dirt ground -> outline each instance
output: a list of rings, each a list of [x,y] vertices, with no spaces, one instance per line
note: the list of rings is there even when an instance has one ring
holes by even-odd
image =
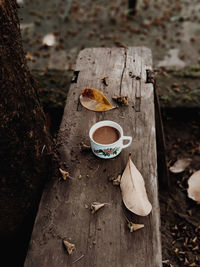
[[[137,8],[137,12],[135,16],[130,16],[130,11],[128,8],[128,0],[107,1],[105,0],[87,0],[83,1],[79,0],[59,0],[55,1],[31,0],[18,0],[21,2],[20,17],[22,18],[21,27],[23,38],[24,48],[27,53],[27,57],[30,62],[31,69],[60,69],[67,70],[72,68],[78,52],[84,47],[119,46],[146,46],[152,49],[153,54],[154,66],[159,67],[164,66],[169,68],[173,66],[180,68],[190,65],[194,65],[199,64],[200,56],[199,46],[200,42],[199,16],[200,4],[200,0],[138,0]],[[43,43],[49,43],[44,48]]]
[[[189,167],[185,171],[178,174],[170,173],[171,188],[167,189],[160,189],[159,195],[160,199],[161,221],[162,245],[163,261],[167,263],[163,266],[200,266],[200,256],[199,252],[200,240],[200,215],[199,211],[200,207],[192,200],[187,197],[188,178],[197,170],[199,170],[200,164],[200,127],[199,123],[200,119],[200,111],[195,109],[185,110],[169,109],[163,111],[164,126],[166,139],[167,154],[169,167],[178,159],[183,158],[191,158],[191,162]]]
[[[184,172],[177,174],[170,173],[171,188],[160,188],[161,227],[162,239],[163,266],[179,267],[184,266],[200,266],[200,207],[187,197],[187,181],[190,175],[200,168],[200,111],[199,107],[200,95],[199,79],[200,75],[200,31],[199,26],[200,0],[169,1],[159,0],[150,0],[138,1],[137,12],[135,17],[130,16],[126,0],[108,1],[76,0],[72,1],[62,0],[53,1],[33,0],[18,0],[20,7],[21,26],[24,48],[29,65],[39,83],[40,100],[43,104],[51,132],[55,139],[59,126],[73,68],[77,54],[83,47],[118,46],[146,46],[152,49],[154,66],[158,73],[156,76],[163,118],[166,141],[168,168],[178,159],[187,157],[191,158],[191,164]],[[6,266],[22,266],[25,257],[33,223],[34,212],[26,218],[20,229],[8,237],[1,239],[2,258],[6,260]]]

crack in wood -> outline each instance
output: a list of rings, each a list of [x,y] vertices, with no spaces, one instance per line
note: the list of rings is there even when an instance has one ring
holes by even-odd
[[[80,101],[80,97],[78,97],[77,109],[75,110],[80,111],[82,110],[82,106]]]
[[[78,78],[79,74],[80,71],[74,71],[74,74],[72,78],[71,83],[77,83]]]
[[[141,101],[141,97],[136,97],[135,102],[134,108],[136,112],[140,112]]]
[[[119,94],[121,97],[122,84],[124,73],[126,68],[127,56],[127,52],[125,47],[124,50],[124,55],[125,59],[123,68],[121,77],[120,82],[120,94]]]
[[[141,81],[139,80],[137,80],[136,83],[135,99],[135,103],[134,107],[136,112],[140,112],[141,108]]]

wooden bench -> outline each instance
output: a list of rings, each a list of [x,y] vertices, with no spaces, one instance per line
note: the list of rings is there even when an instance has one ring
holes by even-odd
[[[71,85],[59,133],[58,141],[60,157],[63,162],[62,168],[68,171],[73,179],[63,180],[58,177],[50,181],[44,191],[36,218],[29,249],[25,263],[25,267],[55,267],[70,266],[74,265],[82,267],[128,267],[132,266],[139,267],[162,267],[161,255],[160,220],[157,179],[157,163],[154,100],[154,89],[152,83],[146,83],[147,77],[147,70],[152,70],[152,55],[149,49],[142,47],[133,47],[128,49],[120,48],[95,48],[85,49],[80,52],[76,64],[76,72],[78,76]],[[133,136],[134,141],[130,147],[123,150],[118,157],[108,160],[103,160],[96,157],[90,152],[80,152],[79,142],[89,143],[88,131],[95,122],[106,119],[116,121],[122,126],[125,134]],[[108,176],[116,176],[124,171],[130,151],[132,155],[132,159],[144,178],[148,196],[153,207],[151,214],[145,217],[139,217],[126,210],[122,202],[120,188],[108,181]],[[111,100],[114,95],[129,95],[129,106],[120,108],[105,112],[93,112],[86,109],[79,103],[80,91],[85,88],[95,88],[100,90]],[[131,221],[145,224],[144,228],[133,233],[129,232],[124,214]],[[93,201],[111,203],[93,215],[88,207]],[[76,250],[69,256],[62,243],[63,238],[76,245]],[[102,78],[108,76],[108,86],[102,83]]]

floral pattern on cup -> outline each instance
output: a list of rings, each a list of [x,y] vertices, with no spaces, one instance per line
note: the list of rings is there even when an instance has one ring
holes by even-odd
[[[99,154],[104,156],[108,156],[108,157],[112,155],[117,155],[117,153],[120,148],[114,147],[116,148],[109,148],[96,150],[95,148],[94,153]]]

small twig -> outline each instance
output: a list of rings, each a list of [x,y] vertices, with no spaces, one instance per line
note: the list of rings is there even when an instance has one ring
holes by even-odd
[[[41,154],[42,155],[46,146],[45,144],[42,149]]]
[[[72,264],[76,263],[77,262],[82,259],[85,255],[83,253],[79,258],[73,261]]]

